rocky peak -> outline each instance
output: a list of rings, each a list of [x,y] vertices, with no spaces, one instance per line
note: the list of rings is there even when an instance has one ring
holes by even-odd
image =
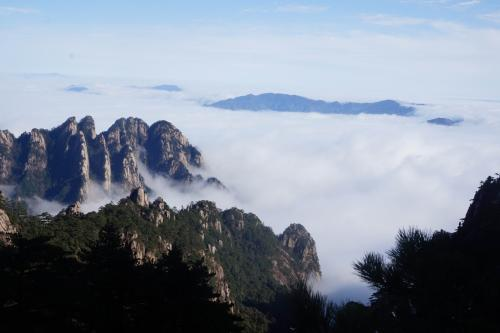
[[[78,129],[78,124],[75,117],[70,117],[61,125],[55,129],[55,133],[56,132],[60,135],[64,134],[67,135],[73,135],[77,133]]]
[[[149,202],[147,194],[144,188],[143,187],[140,187],[133,189],[130,195],[130,199],[136,204],[142,207],[147,207],[149,206]]]
[[[142,119],[130,117],[128,118],[119,118],[105,133],[109,146],[112,151],[120,151],[124,145],[128,145],[133,148],[135,148],[139,145],[144,145],[148,136],[148,126]]]
[[[112,183],[128,191],[138,187],[145,187],[144,179],[140,173],[139,166],[142,162],[152,172],[184,185],[189,186],[193,181],[221,188],[221,183],[213,179],[205,180],[199,175],[193,175],[191,169],[203,166],[201,154],[174,125],[165,121],[159,121],[150,128],[145,122],[137,118],[120,118],[105,132],[96,134],[93,117],[87,116],[78,123],[75,117],[68,118],[63,124],[51,130],[35,129],[16,138],[7,131],[0,131],[0,185],[9,185],[16,184],[15,194],[22,197],[37,196],[46,199],[71,203],[84,200],[88,193],[89,184],[93,181],[102,185],[105,191],[110,191]]]
[[[279,240],[283,247],[296,258],[302,267],[303,271],[309,276],[317,277],[319,278],[321,274],[320,270],[319,261],[316,250],[315,242],[307,230],[300,224],[292,224],[279,236]]]
[[[87,116],[80,120],[78,124],[78,130],[84,133],[86,140],[89,141],[94,140],[96,137],[96,133],[94,120],[91,116]]]
[[[149,130],[149,138],[146,147],[150,156],[150,163],[152,167],[160,171],[164,171],[165,167],[172,165],[172,161],[178,161],[179,166],[187,168],[191,165],[197,167],[201,167],[203,163],[201,153],[194,147],[190,145],[186,137],[175,127],[170,123],[166,121],[160,121],[153,124]]]

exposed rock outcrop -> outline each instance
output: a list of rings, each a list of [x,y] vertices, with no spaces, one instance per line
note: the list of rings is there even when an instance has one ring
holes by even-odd
[[[78,122],[73,116],[59,126],[51,130],[35,129],[16,138],[6,130],[0,132],[0,185],[16,185],[16,194],[20,196],[38,196],[45,199],[71,203],[85,200],[88,195],[90,183],[94,182],[102,185],[105,191],[110,191],[113,182],[127,190],[146,186],[144,179],[140,173],[140,165],[144,164],[150,172],[158,174],[180,183],[185,184],[200,181],[208,185],[223,188],[223,184],[213,177],[205,180],[199,175],[193,175],[191,169],[203,167],[203,159],[200,153],[175,126],[165,121],[156,122],[151,127],[139,118],[120,118],[106,131],[100,134],[96,133],[93,117],[88,116]]]
[[[143,187],[141,187],[134,189],[131,193],[130,198],[134,203],[142,207],[147,207],[149,206],[149,202],[148,197]]]
[[[11,236],[17,232],[17,228],[14,226],[10,220],[9,216],[7,214],[4,210],[0,209],[0,244],[10,244],[11,242]]]
[[[83,215],[82,211],[81,210],[81,206],[79,202],[77,202],[75,203],[70,205],[65,209],[62,210],[60,214],[62,215],[71,216],[79,216]]]
[[[0,210],[0,233],[8,234],[12,234],[16,232],[17,228],[12,224],[9,217],[5,211],[1,209]]]

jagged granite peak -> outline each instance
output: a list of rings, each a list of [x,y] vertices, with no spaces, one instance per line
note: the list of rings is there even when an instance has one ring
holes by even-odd
[[[118,152],[125,146],[129,146],[134,150],[138,145],[143,146],[148,137],[148,131],[149,127],[142,119],[130,117],[128,118],[120,118],[104,133],[108,142],[108,146],[111,152]]]
[[[174,125],[166,121],[159,121],[150,126],[140,119],[131,117],[118,119],[107,131],[96,133],[94,120],[89,115],[79,121],[74,117],[70,117],[61,125],[50,130],[36,129],[24,133],[17,138],[6,130],[0,131],[0,185],[15,185],[15,194],[23,197],[36,196],[46,199],[60,201],[66,203],[83,202],[88,195],[91,182],[102,185],[104,191],[110,191],[113,183],[128,191],[138,187],[145,187],[144,179],[140,173],[140,165],[144,164],[150,172],[159,174],[167,178],[185,185],[195,182],[202,182],[207,185],[223,188],[222,184],[215,178],[204,179],[199,175],[193,175],[192,170],[203,167],[203,159],[201,154]]]
[[[91,116],[87,116],[80,120],[78,124],[78,129],[83,132],[85,136],[87,141],[95,140],[96,136],[95,123],[93,118]]]
[[[75,134],[78,130],[78,124],[76,120],[76,117],[70,117],[61,125],[57,127],[53,130],[58,136],[63,135],[70,136]]]
[[[288,250],[300,264],[302,271],[306,272],[306,277],[319,278],[321,274],[318,256],[317,255],[315,243],[308,231],[300,224],[292,224],[285,229],[283,233],[279,237],[279,239],[284,248]]]
[[[187,139],[177,128],[167,121],[160,121],[153,124],[148,131],[148,139],[145,145],[148,155],[148,166],[153,170],[177,180],[185,180],[192,181],[193,178],[188,169],[189,166],[202,167],[203,161],[201,154],[196,148],[190,145]]]

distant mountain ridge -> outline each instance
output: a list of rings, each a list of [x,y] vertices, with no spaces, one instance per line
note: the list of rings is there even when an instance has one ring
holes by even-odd
[[[159,121],[150,126],[138,118],[120,118],[106,131],[97,135],[93,118],[88,116],[77,122],[73,116],[59,126],[50,130],[42,129],[34,129],[17,138],[7,130],[0,131],[0,185],[14,185],[17,196],[38,196],[42,198],[69,203],[85,200],[88,194],[90,182],[101,184],[105,191],[109,191],[112,184],[117,184],[126,190],[147,185],[139,171],[139,162],[144,163],[150,172],[155,173],[182,184],[198,181],[208,184],[222,185],[216,178],[210,178],[205,181],[201,176],[192,174],[190,169],[203,167],[203,159],[199,150],[190,144],[186,137],[174,126],[166,121]]]
[[[328,114],[348,114],[352,115],[361,114],[384,114],[404,116],[409,116],[414,114],[415,108],[411,106],[405,106],[393,100],[386,100],[370,103],[352,103],[328,102],[321,100],[315,100],[300,96],[276,93],[266,93],[257,95],[251,94],[224,100],[209,104],[207,106],[231,110],[267,111],[290,112],[314,112]]]

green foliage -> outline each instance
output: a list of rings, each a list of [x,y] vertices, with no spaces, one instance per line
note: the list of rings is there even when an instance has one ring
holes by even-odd
[[[156,331],[165,332],[240,332],[239,317],[231,313],[231,305],[213,300],[216,296],[209,284],[211,277],[201,260],[189,265],[184,262],[182,252],[175,248],[166,256],[161,257],[157,262],[138,266],[130,249],[122,246],[120,229],[114,224],[106,224],[101,230],[96,243],[77,260],[59,247],[49,244],[47,238],[14,238],[14,246],[0,247],[0,318],[3,330],[25,332],[117,332]]]
[[[97,245],[105,227],[112,227],[125,237],[134,235],[137,241],[145,245],[146,250],[160,256],[160,239],[175,245],[182,250],[186,261],[194,264],[200,259],[203,252],[207,253],[208,245],[217,245],[217,251],[213,256],[224,268],[225,280],[229,283],[231,298],[235,301],[237,312],[241,314],[245,320],[241,324],[245,332],[267,332],[270,312],[262,310],[259,305],[271,302],[277,293],[282,291],[283,287],[277,284],[273,276],[273,260],[279,260],[279,242],[272,230],[262,224],[255,215],[236,210],[230,212],[241,214],[242,228],[238,227],[228,215],[216,209],[212,203],[205,202],[194,204],[176,213],[172,212],[172,216],[157,227],[149,217],[158,212],[154,205],[147,208],[137,206],[128,199],[124,199],[117,204],[109,204],[92,213],[79,215],[65,215],[32,217],[26,214],[25,207],[20,203],[9,202],[5,204],[9,214],[19,226],[21,237],[26,240],[45,239],[47,244],[60,249],[65,253],[81,262],[87,261],[86,254]],[[202,226],[200,214],[200,204],[208,215],[206,218],[209,228]],[[221,231],[214,226],[217,220],[220,224]],[[199,236],[204,233],[204,240]]]

